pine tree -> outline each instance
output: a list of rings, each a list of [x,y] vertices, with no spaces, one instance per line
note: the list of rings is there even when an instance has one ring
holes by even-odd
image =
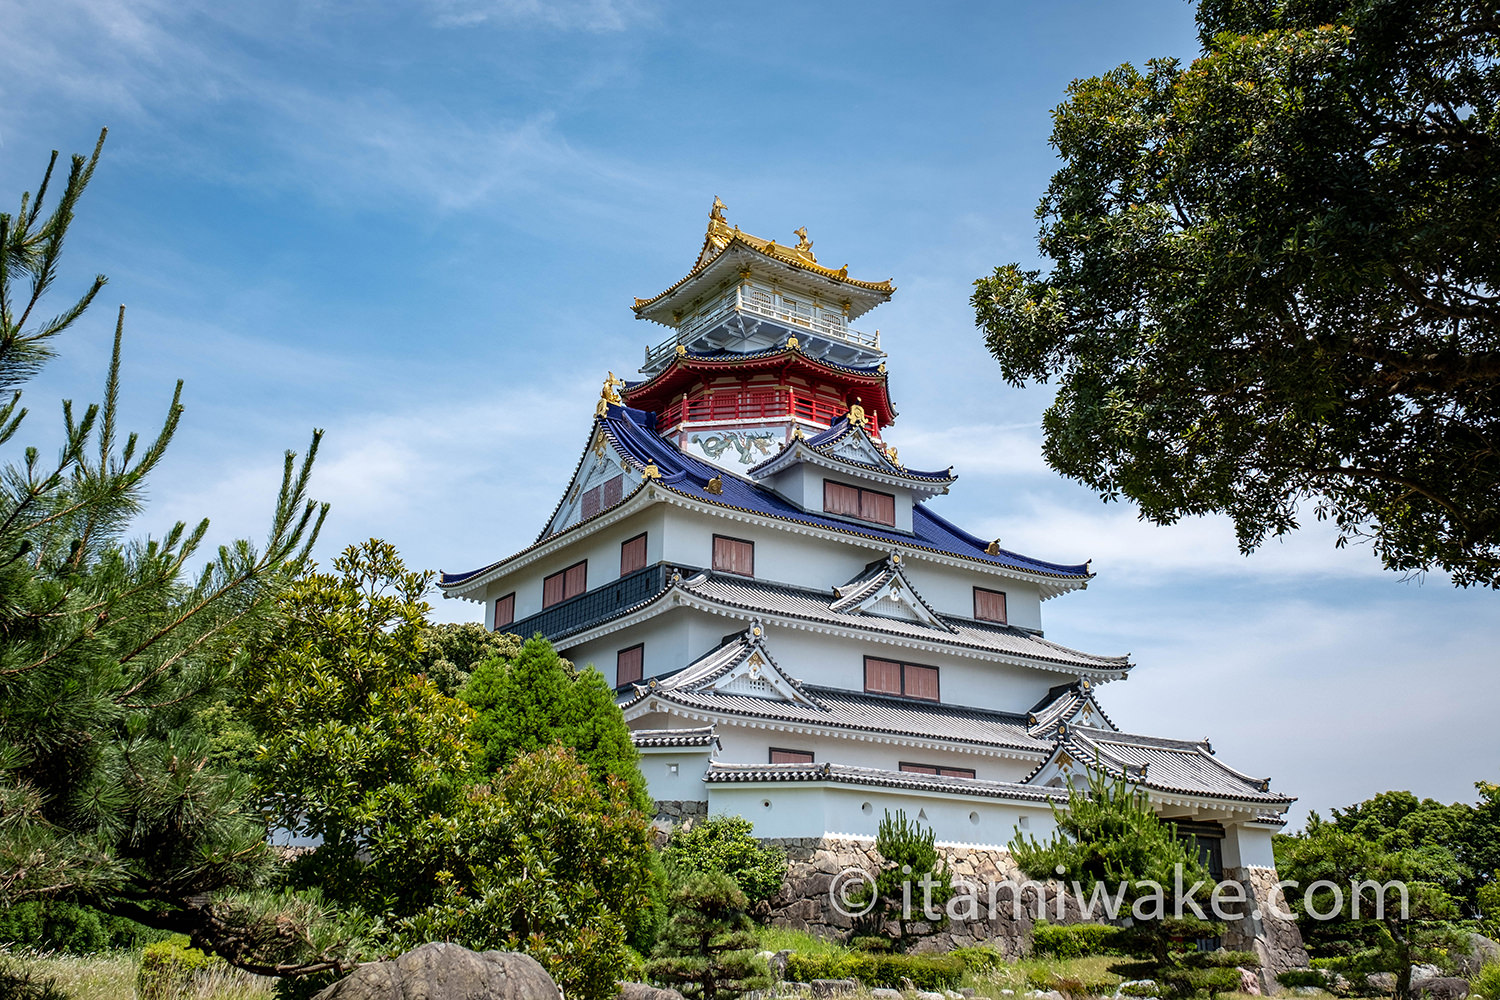
[[[672,914],[646,970],[651,979],[679,989],[688,1000],[732,1000],[750,990],[765,988],[766,980],[756,972],[751,955],[756,944],[744,894],[730,877],[720,872],[691,876],[673,892],[670,903]]]
[[[934,924],[925,915],[925,905],[929,898],[933,908],[942,914],[935,923],[941,927],[947,920],[944,908],[953,895],[950,870],[935,846],[935,831],[907,818],[903,809],[893,815],[887,810],[878,825],[875,847],[882,860],[873,888],[875,903],[867,914],[859,919],[855,931],[867,946],[908,948],[917,943],[911,932],[916,923]],[[888,921],[894,923],[897,932],[893,942],[883,940],[880,935]],[[925,879],[930,883],[925,889],[921,884]]]
[[[0,907],[28,900],[64,899],[179,933],[247,968],[272,973],[339,967],[342,959],[330,950],[343,932],[324,934],[317,904],[257,893],[271,864],[262,821],[245,809],[248,787],[243,777],[208,765],[212,744],[196,714],[218,698],[246,644],[263,630],[274,598],[307,557],[327,511],[306,496],[318,434],[301,463],[289,451],[266,544],[238,541],[221,547],[193,571],[209,525],[176,523],[158,537],[132,540],[125,531],[145,510],[146,481],[167,451],[182,413],[180,381],[159,433],[143,439],[118,427],[124,309],[120,310],[102,401],[78,411],[65,400],[63,444],[54,463],[31,446],[14,455],[25,411],[20,389],[52,356],[55,339],[83,315],[106,281],[98,276],[78,299],[51,318],[38,319],[78,203],[98,164],[103,133],[91,157],[74,156],[55,209],[43,214],[57,159],[55,152],[34,199],[24,195],[18,215],[0,214],[0,386],[14,393],[0,407],[0,446],[14,449],[0,476]]]

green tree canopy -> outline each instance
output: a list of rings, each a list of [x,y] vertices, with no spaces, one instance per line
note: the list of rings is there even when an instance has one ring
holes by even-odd
[[[750,954],[757,944],[747,910],[748,900],[733,879],[723,873],[700,873],[691,875],[675,889],[670,900],[671,916],[646,971],[652,979],[678,989],[690,1000],[732,1000],[750,990],[764,987],[767,979],[757,973]]]
[[[1203,55],[1185,67],[1168,58],[1074,82],[1054,116],[1052,142],[1063,160],[1038,208],[1047,274],[1008,264],[978,282],[972,301],[990,349],[1012,384],[1057,379],[1057,395],[1044,420],[1046,458],[1053,467],[1114,499],[1128,497],[1157,524],[1217,511],[1232,516],[1243,551],[1297,527],[1304,501],[1339,527],[1339,544],[1362,537],[1394,571],[1447,570],[1457,585],[1500,585],[1500,235],[1500,20],[1492,4],[1463,0],[1322,0],[1318,2],[1201,1],[1198,12]]]
[[[677,884],[693,875],[721,873],[731,877],[745,894],[750,905],[772,898],[782,887],[788,868],[787,854],[783,849],[765,844],[754,836],[752,822],[739,816],[717,816],[674,830],[662,853],[667,872]]]
[[[14,443],[25,418],[20,389],[53,354],[55,338],[81,317],[105,282],[99,276],[79,299],[48,318],[42,302],[56,277],[61,248],[105,139],[89,158],[75,156],[54,209],[43,214],[54,167],[16,215],[0,214],[0,385],[14,392],[0,407],[0,446],[13,449],[0,477],[0,798],[0,905],[58,898],[182,934],[246,968],[269,973],[339,966],[331,942],[345,938],[319,922],[316,901],[278,899],[261,892],[273,868],[262,819],[248,808],[246,778],[213,765],[213,743],[198,714],[222,699],[234,665],[268,627],[276,596],[303,564],[327,510],[306,497],[318,435],[301,463],[289,451],[265,544],[237,541],[203,553],[209,522],[177,523],[156,537],[132,538],[127,531],[146,511],[146,482],[169,447],[182,412],[179,381],[160,431],[145,438],[121,430],[119,404],[123,309],[118,320],[102,400],[79,411],[63,402],[63,443],[54,462]]]
[[[638,764],[638,755],[608,683],[596,669],[575,670],[541,635],[528,640],[512,659],[492,658],[477,665],[459,695],[475,712],[470,732],[477,747],[477,768],[482,773],[500,772],[517,756],[557,744],[572,748],[602,787],[611,775],[627,783],[637,808],[649,813],[653,806]]]

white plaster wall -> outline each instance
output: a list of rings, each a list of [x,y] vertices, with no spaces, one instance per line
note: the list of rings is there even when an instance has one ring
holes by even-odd
[[[1226,836],[1223,845],[1223,864],[1227,867],[1258,867],[1275,868],[1275,862],[1272,844],[1273,831],[1267,827],[1237,824],[1226,826]]]
[[[822,736],[779,730],[720,724],[716,728],[724,749],[715,758],[726,763],[768,764],[771,747],[812,752],[816,763],[827,762],[896,771],[902,762],[972,769],[979,780],[1018,781],[1031,771],[1037,762],[964,751],[960,748],[937,750],[888,742],[875,742],[854,737]],[[683,719],[676,724],[684,728],[705,723]]]
[[[768,625],[766,635],[769,651],[783,670],[802,681],[856,691],[864,690],[864,656],[872,656],[938,667],[941,703],[1025,714],[1052,686],[1070,681],[1071,675],[923,650],[879,640],[884,637],[850,638]]]
[[[669,506],[664,529],[664,560],[706,568],[712,566],[712,539],[715,533],[755,542],[755,571],[757,579],[825,590],[844,583],[861,573],[866,565],[888,553],[889,549],[874,542],[834,542],[725,517],[713,516]]]
[[[1056,829],[1047,803],[1018,802],[922,791],[870,788],[831,783],[741,784],[716,783],[708,785],[709,815],[739,815],[751,821],[757,837],[784,838],[839,836],[873,840],[884,813],[904,809],[910,819],[925,814],[924,825],[933,828],[938,842],[1003,849],[1018,832],[1047,839]]]
[[[924,559],[920,553],[914,553],[905,562],[904,571],[920,595],[939,612],[970,618],[974,615],[973,588],[980,587],[1005,592],[1008,623],[1025,628],[1042,629],[1041,602],[1038,586],[1025,581],[1001,577],[981,572],[969,571]]]
[[[877,490],[894,496],[895,530],[909,534],[913,531],[911,490],[892,486],[881,482],[836,473],[810,463],[799,463],[777,475],[771,485],[782,496],[803,509],[858,525],[867,523],[854,518],[838,518],[834,515],[824,514],[824,479],[854,487]]]
[[[581,667],[592,662],[611,684],[617,686],[616,667],[618,651],[643,642],[643,680],[679,670],[718,646],[727,633],[743,631],[744,623],[685,608],[674,608],[631,628],[621,630],[584,644],[562,647],[561,653]]]
[[[542,582],[545,577],[585,559],[588,559],[587,588],[592,590],[619,578],[621,543],[645,531],[647,535],[647,565],[662,560],[664,511],[662,505],[653,505],[603,530],[585,534],[543,559],[490,583],[485,590],[485,628],[493,629],[495,600],[512,592],[516,594],[515,619],[519,621],[542,610]]]
[[[707,797],[707,786],[703,779],[710,757],[710,748],[650,748],[641,750],[639,765],[648,785],[648,792],[655,801],[705,801]]]

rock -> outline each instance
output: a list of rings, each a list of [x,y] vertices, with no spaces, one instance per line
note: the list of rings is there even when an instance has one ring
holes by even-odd
[[[657,988],[646,984],[631,982],[620,982],[621,989],[620,1000],[683,1000],[683,996],[679,991],[669,988]]]
[[[768,961],[774,954],[772,951],[761,951],[756,953],[755,958],[759,960]]]
[[[1410,966],[1410,982],[1414,991],[1420,982],[1441,976],[1442,972],[1437,966],[1429,964],[1422,964]]]
[[[976,996],[976,990],[971,987],[963,987],[957,990],[960,997],[970,1000]]]
[[[427,943],[394,959],[365,965],[316,994],[315,1000],[469,1000],[475,996],[491,1000],[563,1000],[558,986],[535,959],[523,954],[497,951],[474,952],[452,943]]]
[[[886,988],[876,988],[871,991],[871,1000],[903,1000],[903,995],[897,990]]]
[[[1260,977],[1256,971],[1241,967],[1236,967],[1240,975],[1240,992],[1251,995],[1259,996],[1262,992],[1260,986]]]
[[[772,979],[778,982],[784,980],[789,958],[793,952],[788,949],[784,949],[772,954],[768,952],[767,964]]]
[[[1010,989],[1002,989],[999,993],[1003,996],[1015,996],[1015,991]]]
[[[1323,991],[1316,987],[1306,986],[1301,986],[1293,988],[1292,993],[1296,996],[1318,996],[1323,994]]]
[[[1413,996],[1427,995],[1435,1000],[1462,1000],[1469,994],[1469,983],[1462,978],[1437,976],[1424,979],[1419,986],[1413,986]]]
[[[901,977],[900,982],[900,987],[903,992],[914,992],[916,989],[915,983],[908,977]]]
[[[813,979],[810,984],[812,995],[816,997],[830,997],[847,995],[858,991],[859,984],[851,979]]]
[[[942,993],[919,991],[915,995],[915,1000],[946,1000]]]
[[[1382,972],[1366,975],[1366,983],[1370,988],[1384,994],[1394,994],[1396,987],[1396,977],[1394,973]]]
[[[1455,957],[1455,965],[1457,974],[1471,979],[1479,974],[1483,967],[1488,964],[1500,964],[1500,943],[1480,934],[1472,933],[1468,934],[1469,953]]]
[[[964,1000],[963,994],[951,989],[947,989],[942,992],[947,999],[948,1000]]]

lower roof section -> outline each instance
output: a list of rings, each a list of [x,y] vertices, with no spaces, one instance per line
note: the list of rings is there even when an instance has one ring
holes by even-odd
[[[853,785],[1005,799],[1023,802],[1067,802],[1069,789],[1033,786],[1015,783],[953,778],[830,763],[816,764],[784,764],[752,765],[711,762],[703,779],[709,784],[743,783],[828,782]]]

